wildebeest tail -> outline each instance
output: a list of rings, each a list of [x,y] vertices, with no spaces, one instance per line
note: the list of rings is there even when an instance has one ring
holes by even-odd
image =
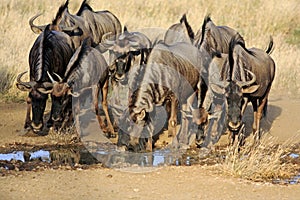
[[[274,45],[272,36],[270,36],[270,41],[268,46],[266,50],[266,53],[270,55],[273,51],[274,50],[273,46],[274,48]]]
[[[195,35],[192,29],[192,28],[188,22],[186,16],[186,14],[184,14],[180,20],[180,23],[182,23],[182,21],[185,25],[187,29],[189,37],[191,38],[189,39],[194,39]]]

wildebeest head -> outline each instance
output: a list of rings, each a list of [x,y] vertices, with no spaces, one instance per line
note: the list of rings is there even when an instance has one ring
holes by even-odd
[[[50,74],[48,71],[47,73],[52,83],[51,86],[46,89],[44,88],[40,88],[39,91],[44,94],[51,94],[52,100],[52,120],[55,122],[61,122],[66,116],[64,115],[68,114],[67,110],[71,104],[71,100],[72,96],[78,96],[78,94],[76,94],[72,93],[71,86],[67,83],[63,81],[63,80],[58,74],[54,73],[54,74],[58,79],[59,81],[54,80],[54,79]]]
[[[17,80],[17,86],[20,90],[29,92],[29,96],[31,100],[32,108],[32,121],[30,125],[35,132],[42,130],[43,126],[43,116],[46,105],[46,101],[48,97],[48,95],[40,93],[38,90],[40,88],[47,88],[51,87],[51,83],[49,82],[39,82],[33,81],[25,82],[21,80],[22,77],[27,71],[24,72],[18,75]]]
[[[228,110],[228,126],[230,130],[235,131],[239,130],[242,124],[242,108],[245,102],[243,97],[247,95],[248,94],[254,93],[259,87],[259,85],[251,85],[256,82],[255,81],[255,75],[251,72],[249,71],[252,77],[252,80],[245,82],[234,81],[230,81],[228,85],[225,89],[225,95],[227,100]]]
[[[122,123],[120,123],[118,134],[118,146],[124,146],[129,150],[137,152],[145,149],[145,144],[149,137],[151,137],[152,133],[154,129],[154,122],[150,120],[150,115],[143,111],[137,114],[136,113],[132,113],[127,109],[124,113],[120,120]]]
[[[149,51],[151,44],[150,40],[143,34],[138,32],[128,32],[126,26],[123,33],[119,35],[113,36],[113,40],[109,33],[103,36],[104,41],[101,45],[102,48],[110,51],[110,61],[111,65],[109,66],[110,74],[115,80],[125,84],[127,84],[127,77],[126,75],[135,61],[136,56],[141,56],[139,62],[140,65],[143,65],[146,61]]]

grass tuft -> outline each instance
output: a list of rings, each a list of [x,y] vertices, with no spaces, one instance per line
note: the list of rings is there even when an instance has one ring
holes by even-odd
[[[10,71],[6,68],[0,68],[0,94],[4,94],[8,92],[8,91],[12,86],[14,82],[14,80],[16,76],[16,74],[11,71]]]
[[[226,157],[222,166],[225,173],[233,176],[250,180],[255,181],[269,181],[289,179],[297,174],[299,169],[288,159],[287,159],[292,152],[294,145],[295,138],[289,140],[282,144],[278,144],[274,138],[266,134],[266,135],[261,138],[260,142],[257,142],[253,139],[249,139],[243,147],[239,149],[237,144],[228,148]]]

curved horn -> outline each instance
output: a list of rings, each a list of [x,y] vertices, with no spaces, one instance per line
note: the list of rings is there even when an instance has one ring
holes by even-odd
[[[73,92],[70,90],[68,90],[67,94],[72,96],[73,97],[79,97],[80,95],[81,94],[77,92]]]
[[[56,82],[47,70],[47,74],[52,83],[55,83]]]
[[[37,88],[38,91],[43,94],[49,94],[53,92],[53,89],[48,90],[44,88]]]
[[[103,34],[103,35],[101,39],[101,41],[105,41],[106,42],[107,41],[112,42],[116,42],[113,40],[109,40],[110,37],[113,36],[112,32],[110,32]]]
[[[63,82],[63,78],[61,78],[61,76],[54,72],[52,73],[58,78],[60,83]]]
[[[25,90],[26,87],[28,89],[31,88],[29,89],[33,88],[36,83],[35,81],[25,82],[21,81],[22,76],[26,73],[28,72],[26,71],[21,73],[17,76],[17,87],[21,90]]]
[[[48,88],[53,87],[53,83],[48,82],[44,82],[42,85],[44,86],[42,87]]]
[[[139,47],[140,45],[140,43],[135,41],[129,41],[130,46],[135,47]]]
[[[238,86],[242,87],[253,84],[254,82],[255,84],[256,79],[256,75],[251,71],[247,69],[244,70],[247,71],[252,77],[252,79],[250,80],[245,82],[237,81],[236,82]]]
[[[46,27],[46,25],[42,25],[40,26],[34,25],[33,21],[37,18],[43,14],[41,13],[38,14],[34,16],[29,20],[29,24],[31,28],[31,29],[34,33],[39,34],[44,31],[44,30]]]

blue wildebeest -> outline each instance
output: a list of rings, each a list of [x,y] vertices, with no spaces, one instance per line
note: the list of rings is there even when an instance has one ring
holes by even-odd
[[[212,88],[213,92],[219,94],[225,94],[228,108],[227,121],[228,128],[232,133],[232,138],[231,143],[233,143],[235,138],[235,134],[239,132],[243,124],[242,121],[242,117],[248,102],[252,103],[254,114],[253,133],[258,140],[261,136],[260,129],[260,121],[264,112],[266,112],[268,97],[275,74],[275,63],[269,54],[273,51],[273,40],[271,39],[266,52],[260,49],[254,48],[247,49],[244,44],[237,35],[230,41],[229,48],[229,52],[227,60],[221,68],[221,82],[216,82]],[[241,139],[244,139],[242,135]]]
[[[109,57],[109,65],[110,79],[112,83],[113,95],[115,98],[111,99],[111,103],[112,111],[115,117],[115,124],[118,125],[119,118],[123,113],[128,104],[128,96],[132,89],[138,83],[138,79],[139,75],[144,67],[151,48],[151,43],[147,37],[143,34],[139,32],[128,32],[126,27],[124,27],[124,33],[117,35],[107,34],[104,41],[99,46],[102,52],[108,51]],[[127,93],[125,95],[121,93]]]
[[[109,117],[107,103],[108,81],[108,67],[106,62],[104,58],[98,49],[92,47],[92,42],[88,37],[76,51],[68,64],[67,69],[63,77],[55,74],[59,79],[58,83],[50,74],[49,76],[52,82],[52,86],[42,92],[47,93],[51,93],[53,97],[53,114],[57,122],[58,121],[63,121],[67,117],[68,113],[67,107],[70,102],[70,98],[73,96],[79,97],[81,95],[88,89],[92,89],[93,101],[93,105],[101,128],[104,129],[105,125],[100,116],[99,117],[98,97],[101,88],[102,94],[102,104],[105,114],[108,125],[108,128],[113,130],[109,134],[114,134],[112,125]]]
[[[154,128],[152,118],[151,116],[153,111],[155,112],[155,106],[164,104],[165,102],[170,96],[178,99],[179,105],[182,112],[182,124],[178,133],[173,140],[173,144],[176,146],[180,145],[183,146],[188,145],[189,141],[188,134],[187,136],[188,129],[185,115],[188,110],[186,105],[188,97],[194,93],[197,88],[201,94],[201,88],[198,88],[202,79],[201,78],[201,72],[206,68],[207,68],[211,59],[207,52],[197,49],[193,45],[186,43],[178,43],[173,45],[157,44],[152,50],[147,63],[141,82],[138,87],[133,93],[129,101],[129,113],[130,117],[135,123],[133,130],[130,134],[130,140],[127,144],[136,150],[142,150],[146,148],[146,150],[152,151],[152,139]],[[202,102],[201,98],[199,101]]]
[[[226,107],[224,103],[222,95],[215,95],[211,90],[209,82],[212,75],[213,74],[209,74],[214,71],[214,65],[217,63],[224,62],[224,56],[226,59],[229,51],[229,44],[230,40],[234,37],[238,37],[240,42],[244,44],[245,43],[241,35],[235,30],[227,26],[216,26],[211,19],[208,14],[204,19],[201,29],[197,33],[194,40],[194,45],[199,48],[203,48],[210,54],[213,59],[211,65],[208,70],[205,76],[205,81],[209,84],[208,90],[204,104],[204,106],[210,114],[207,127],[203,135],[198,135],[196,142],[199,144],[204,138],[205,140],[202,146],[206,146],[214,143],[218,141],[221,135],[225,131],[224,128],[225,119],[224,115],[226,115]]]
[[[119,20],[112,14],[107,11],[102,11],[105,13],[98,12],[94,12],[84,0],[78,13],[84,16],[79,16],[70,14],[68,10],[68,5],[69,1],[66,1],[59,9],[56,16],[52,22],[49,26],[49,30],[53,30],[67,33],[72,41],[72,47],[75,49],[79,47],[84,39],[88,37],[92,37],[94,47],[106,31],[113,33],[119,33],[121,30],[121,26]],[[37,26],[33,24],[34,20],[40,15],[37,15],[30,19],[30,25],[32,30],[36,33],[43,31],[45,26]],[[113,128],[108,121],[108,130],[113,133]],[[100,28],[95,31],[95,27]],[[109,22],[108,18],[112,20]],[[107,18],[103,17],[107,15]],[[58,73],[60,75],[64,75],[59,73]],[[103,112],[108,112],[107,110]],[[102,21],[102,17],[104,18]]]
[[[20,90],[25,91],[29,91],[29,95],[27,99],[27,111],[25,123],[24,127],[27,128],[29,127],[33,129],[34,132],[38,132],[42,130],[43,126],[43,116],[48,96],[39,92],[39,88],[49,88],[50,80],[47,75],[47,71],[51,74],[56,73],[62,75],[65,73],[66,67],[75,50],[74,49],[74,44],[71,39],[68,35],[62,32],[52,31],[49,30],[49,26],[47,26],[45,30],[40,34],[34,43],[30,51],[29,55],[30,77],[30,82],[25,82],[21,81],[21,78],[26,72],[19,74],[17,80],[17,86]],[[50,113],[50,118],[48,122],[50,125],[52,122],[52,118]],[[30,116],[32,106],[32,122]]]
[[[60,7],[55,19],[61,18],[60,22],[56,23],[55,20],[51,24],[58,24],[55,26],[51,26],[50,29],[63,31],[70,35],[74,41],[76,48],[80,46],[81,42],[87,37],[91,37],[95,46],[100,43],[102,38],[104,34],[108,33],[117,34],[122,33],[121,24],[118,18],[113,14],[107,10],[103,11],[94,11],[89,5],[86,0],[83,1],[76,15],[69,14],[68,6],[69,2],[68,0]],[[33,24],[34,20],[41,14],[38,14],[30,19],[29,23],[33,32],[38,33],[44,30],[45,25],[38,26]],[[75,26],[78,29],[74,29]]]
[[[191,26],[190,25],[187,20],[186,15],[185,13],[181,18],[179,23],[174,24],[171,26],[169,28],[166,32],[164,38],[164,43],[169,45],[178,43],[179,42],[184,42],[189,44],[193,44],[194,40],[194,33]],[[177,100],[174,96],[170,96],[170,101],[169,99],[166,103],[166,107],[170,116],[169,115],[168,128],[168,135],[171,136],[175,136],[176,132],[177,120],[177,116],[178,104]],[[194,94],[189,100],[189,104],[192,105],[194,100]],[[198,109],[199,108],[195,109],[191,106],[189,107],[193,110],[193,114],[196,114]],[[200,113],[198,113],[198,119],[200,119]],[[196,121],[198,120],[193,120]]]

